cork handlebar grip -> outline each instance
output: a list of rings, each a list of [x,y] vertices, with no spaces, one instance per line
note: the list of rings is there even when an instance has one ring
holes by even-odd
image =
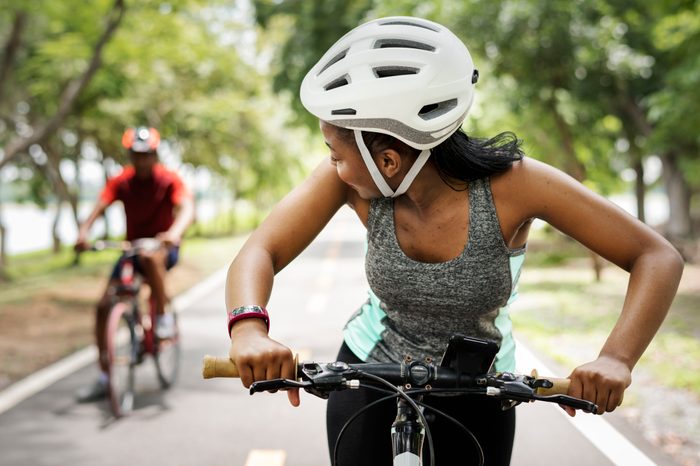
[[[567,395],[570,383],[570,379],[566,378],[542,377],[552,382],[553,386],[550,388],[543,388],[541,387],[536,389],[536,394],[545,396],[562,394]],[[533,369],[531,373],[532,377],[538,378],[537,370]]]
[[[233,361],[227,357],[217,357],[206,355],[203,359],[203,364],[202,375],[204,379],[223,377],[231,377],[235,378],[239,377],[238,369]]]
[[[202,375],[204,379],[217,378],[236,378],[240,377],[238,369],[233,361],[228,357],[217,357],[206,355],[203,359]],[[295,376],[293,377],[297,380],[298,355],[297,353],[294,358]]]

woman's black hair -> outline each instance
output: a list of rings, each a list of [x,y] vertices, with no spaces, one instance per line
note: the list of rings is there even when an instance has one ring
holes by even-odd
[[[470,137],[460,129],[432,150],[431,157],[442,179],[453,189],[457,189],[452,182],[457,181],[468,182],[493,175],[507,170],[513,163],[522,159],[524,155],[521,149],[521,141],[513,132],[503,132],[490,139]]]
[[[462,190],[467,188],[455,186],[455,182],[469,182],[505,171],[515,162],[521,160],[524,156],[520,146],[522,142],[511,132],[503,132],[490,139],[470,137],[460,129],[439,145],[431,149],[431,159],[435,164],[439,174],[445,183],[455,190]],[[387,134],[363,131],[363,140],[372,154],[391,148],[402,154],[412,153],[417,156],[420,151],[410,147],[394,137]],[[339,127],[345,140],[354,142],[353,131]]]

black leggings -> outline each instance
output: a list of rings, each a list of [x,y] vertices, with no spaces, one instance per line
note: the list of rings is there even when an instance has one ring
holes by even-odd
[[[481,397],[451,397],[425,396],[423,401],[455,418],[475,435],[484,451],[485,465],[509,465],[511,456],[515,429],[515,409],[501,411],[500,401]],[[371,408],[353,421],[344,434],[339,447],[338,463],[332,466],[388,466],[392,464],[392,456],[390,436],[390,427],[396,416],[396,399],[391,399]],[[461,429],[442,416],[432,414],[425,410],[434,444],[436,466],[455,466],[477,464],[478,454],[474,444]],[[367,389],[351,389],[331,393],[327,406],[327,427],[329,450],[332,461],[335,442],[345,422],[362,407],[386,395]],[[337,360],[349,363],[362,363],[344,343],[340,349]],[[426,439],[423,454],[425,466],[429,466],[429,459]]]

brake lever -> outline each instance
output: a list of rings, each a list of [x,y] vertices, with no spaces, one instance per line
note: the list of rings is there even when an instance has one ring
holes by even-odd
[[[566,395],[550,395],[546,396],[538,395],[534,395],[533,399],[540,401],[543,401],[559,403],[588,413],[597,414],[599,409],[597,405],[594,403],[576,398]]]
[[[277,390],[288,388],[301,388],[306,389],[312,385],[312,382],[304,381],[301,382],[288,379],[278,378],[277,379],[273,379],[253,382],[250,387],[250,395],[259,392]]]

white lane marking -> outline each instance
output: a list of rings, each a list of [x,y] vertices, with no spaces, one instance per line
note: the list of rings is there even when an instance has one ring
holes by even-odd
[[[657,464],[649,458],[623,435],[600,416],[583,413],[578,413],[573,419],[563,409],[556,409],[603,454],[616,465],[643,466],[653,466]],[[556,374],[541,361],[526,347],[520,341],[516,341],[516,359],[519,373],[528,373],[533,369],[537,369],[540,375],[556,376]]]
[[[97,351],[95,346],[91,345],[72,354],[12,384],[0,392],[0,415],[31,396],[37,393],[70,374],[97,360]],[[173,299],[173,304],[180,313],[191,307],[195,302],[221,285],[225,281],[228,265]],[[222,308],[222,317],[224,312]]]
[[[27,398],[39,392],[53,383],[58,380],[90,363],[94,363],[97,359],[97,352],[96,347],[90,346],[74,353],[49,366],[38,371],[16,382],[0,392],[0,414],[8,410]]]
[[[251,450],[248,455],[244,466],[284,466],[286,457],[286,452],[283,450]]]
[[[228,271],[229,265],[226,265],[205,279],[183,293],[179,295],[172,300],[174,306],[179,313],[191,307],[196,302],[211,292],[225,282],[226,276]],[[225,321],[226,313],[222,303],[222,321]]]

